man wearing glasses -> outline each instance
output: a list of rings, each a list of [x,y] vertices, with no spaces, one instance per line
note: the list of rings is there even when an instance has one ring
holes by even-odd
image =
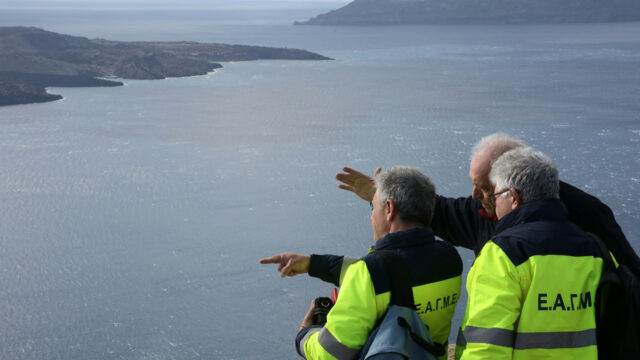
[[[527,147],[521,147],[506,152],[495,161],[490,172],[490,181],[495,184],[494,191],[490,196],[495,199],[495,213],[498,219],[494,236],[485,244],[470,270],[467,280],[468,301],[456,348],[456,358],[464,360],[483,359],[597,359],[596,328],[594,301],[603,265],[602,255],[594,239],[570,221],[565,207],[559,199],[558,171],[544,154]]]
[[[442,196],[437,196],[436,207],[432,227],[436,236],[455,245],[471,249],[477,256],[488,239],[493,235],[496,224],[495,199],[490,196],[494,188],[489,178],[492,165],[499,156],[510,150],[526,146],[520,140],[514,139],[503,133],[496,133],[483,138],[474,146],[469,167],[469,176],[473,184],[471,197],[450,198]],[[618,262],[640,271],[640,260],[627,240],[609,207],[596,198],[567,183],[560,181],[559,196],[569,213],[569,219],[585,231],[593,233],[603,240]],[[345,190],[351,191],[363,199],[370,201],[373,189],[373,180],[368,175],[346,167],[335,177],[343,183],[338,186]]]
[[[442,196],[436,196],[436,206],[431,226],[435,235],[452,244],[473,250],[477,257],[484,245],[495,232],[497,220],[495,212],[494,184],[490,181],[489,176],[493,163],[507,151],[525,146],[522,142],[502,133],[496,133],[481,139],[474,147],[469,168],[469,176],[473,184],[471,197],[450,198]],[[640,273],[640,260],[627,240],[609,207],[596,198],[566,183],[559,181],[559,198],[567,209],[569,219],[585,231],[593,233],[603,240],[618,262],[627,265]],[[312,276],[339,285],[347,267],[358,259],[344,256],[324,255],[315,255],[299,258],[296,253],[281,254],[284,261],[281,270],[282,276],[292,276],[308,272]],[[336,177],[341,183],[339,188],[353,192],[361,198],[370,202],[375,191],[373,178],[350,168],[345,167]],[[380,173],[378,168],[374,175]]]
[[[442,196],[436,196],[436,206],[431,226],[435,235],[454,245],[472,249],[477,256],[482,248],[495,233],[497,221],[496,212],[495,185],[490,181],[489,174],[495,161],[503,154],[510,150],[526,147],[522,142],[500,132],[481,139],[473,149],[469,170],[469,176],[473,184],[471,197],[450,198]],[[627,240],[609,207],[596,198],[566,183],[559,181],[559,198],[568,211],[569,220],[579,226],[582,230],[596,234],[607,246],[618,262],[624,264],[640,272],[640,260]],[[301,256],[293,253],[279,254],[280,263],[279,270],[282,276],[293,276],[306,273],[339,286],[349,265],[359,259],[344,256],[326,255]],[[375,191],[373,178],[350,168],[345,167],[335,178],[341,182],[339,188],[353,192],[361,198],[370,202]],[[378,168],[374,175],[380,173]]]

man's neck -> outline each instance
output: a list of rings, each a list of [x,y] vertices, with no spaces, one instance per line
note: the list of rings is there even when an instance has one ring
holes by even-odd
[[[400,220],[396,220],[390,224],[390,229],[389,233],[393,233],[399,231],[405,230],[417,227],[425,227],[426,225],[416,222],[408,222]]]

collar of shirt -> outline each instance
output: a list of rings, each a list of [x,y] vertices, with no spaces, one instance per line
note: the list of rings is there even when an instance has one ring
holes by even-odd
[[[568,213],[563,203],[559,199],[549,198],[525,203],[509,213],[499,220],[496,227],[495,232],[496,235],[505,230],[516,225],[536,221],[568,221]]]
[[[416,227],[391,233],[390,233],[377,241],[371,248],[373,250],[388,250],[403,247],[408,247],[412,246],[423,245],[427,242],[433,242],[435,239],[432,229],[429,227]]]

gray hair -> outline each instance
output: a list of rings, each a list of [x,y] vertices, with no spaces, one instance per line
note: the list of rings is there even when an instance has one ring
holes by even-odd
[[[471,161],[478,155],[483,154],[489,161],[490,166],[503,154],[513,149],[526,146],[524,142],[518,139],[513,138],[504,133],[495,133],[482,138],[478,141],[473,148],[470,158]]]
[[[509,151],[505,153],[496,160],[489,175],[491,182],[494,183],[497,189],[501,190],[509,188],[513,188],[522,192],[523,203],[546,198],[559,198],[559,186],[558,171],[549,158],[541,152],[535,150],[530,147],[521,147]]]
[[[430,225],[434,213],[436,194],[435,187],[429,178],[416,168],[404,166],[395,166],[376,176],[375,181],[378,197],[380,204],[384,204],[386,200],[390,200],[394,203],[397,214],[401,220],[409,222],[415,222],[426,226]]]

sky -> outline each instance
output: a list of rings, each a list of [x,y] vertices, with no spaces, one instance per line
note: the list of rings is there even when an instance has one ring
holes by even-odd
[[[335,4],[335,8],[345,5],[352,0],[184,0],[180,1],[170,0],[0,0],[0,8],[11,9],[30,9],[37,8],[44,9],[49,8],[53,9],[76,8],[101,9],[125,9],[138,8],[171,9],[177,8],[182,9],[258,9],[281,8],[307,8],[316,6],[325,7]]]

